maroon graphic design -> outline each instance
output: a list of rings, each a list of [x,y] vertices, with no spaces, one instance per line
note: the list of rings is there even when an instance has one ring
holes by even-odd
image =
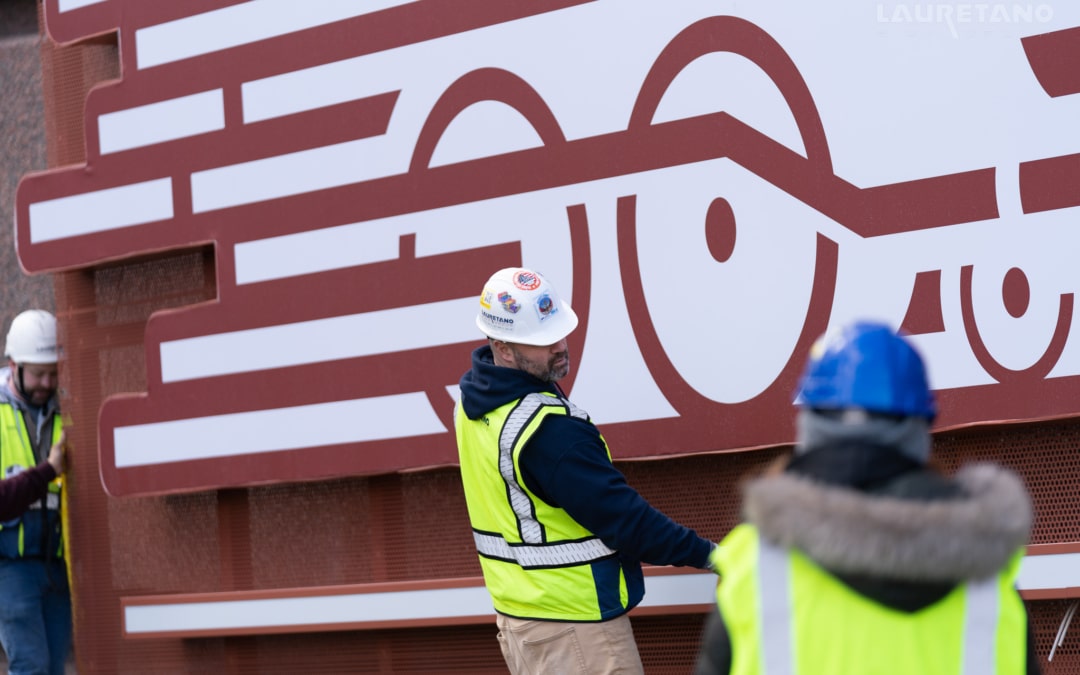
[[[992,167],[860,189],[835,173],[823,123],[808,84],[781,44],[755,24],[732,16],[707,17],[683,28],[652,59],[624,129],[569,139],[548,101],[524,76],[495,65],[465,71],[438,94],[423,119],[403,169],[291,193],[256,195],[218,203],[205,195],[225,193],[229,167],[250,168],[318,148],[358,148],[389,135],[410,90],[402,88],[249,121],[245,116],[246,86],[286,74],[537,17],[588,3],[570,1],[441,3],[422,0],[147,66],[138,61],[146,30],[235,5],[207,0],[179,4],[108,0],[62,13],[55,0],[45,0],[49,31],[61,42],[119,29],[123,78],[95,89],[86,100],[87,164],[28,176],[20,185],[16,204],[19,260],[31,272],[77,268],[156,251],[214,244],[219,294],[215,302],[156,313],[145,328],[148,390],[110,398],[99,413],[102,478],[112,495],[164,493],[254,483],[376,473],[455,463],[452,391],[481,335],[441,329],[427,318],[467,297],[474,312],[484,280],[497,268],[527,264],[525,242],[499,241],[436,254],[421,250],[421,234],[391,225],[425,213],[440,227],[454,227],[453,210],[530,194],[569,195],[568,188],[724,158],[866,240],[999,218],[996,178]],[[789,411],[799,370],[810,345],[830,324],[844,250],[834,237],[818,232],[807,255],[813,270],[806,311],[789,356],[770,385],[748,400],[724,403],[702,394],[681,374],[657,325],[639,250],[639,195],[628,191],[614,200],[620,285],[635,341],[654,383],[676,414],[603,425],[606,436],[621,457],[746,449],[790,442]],[[1057,325],[1041,359],[1023,370],[1003,366],[986,345],[976,320],[971,286],[981,271],[972,263],[960,268],[963,329],[976,360],[996,383],[941,391],[944,426],[1007,418],[1074,414],[1080,388],[1077,377],[1047,379],[1071,337],[1073,294],[1060,293]],[[771,80],[794,117],[804,151],[801,155],[726,111],[656,123],[658,107],[677,76],[699,57],[726,52],[749,60]],[[394,237],[395,251],[365,263],[244,281],[240,248],[255,242],[376,222]],[[486,101],[513,109],[535,132],[539,146],[445,164],[434,161],[440,143],[464,110]],[[141,145],[102,147],[103,119],[162,103],[221,106],[221,123]],[[590,329],[596,208],[591,202],[561,202],[578,329],[569,337],[571,353],[582,355]],[[1024,214],[1080,206],[1079,153],[1029,161],[1018,167]],[[1080,28],[1023,40],[1032,71],[1050,97],[1080,93]],[[148,197],[146,212],[78,232],[40,226],[67,198],[97,196],[131,204],[123,189]],[[739,198],[719,182],[696,227],[713,262],[723,266],[739,248]],[[200,339],[260,340],[270,334],[295,350],[291,360],[199,366]],[[916,272],[902,327],[918,336],[944,331],[942,269]],[[311,446],[301,433],[272,445],[247,440],[272,418],[333,430]],[[1025,314],[1033,291],[1025,271],[1016,266],[1002,279],[1002,302],[1013,317]],[[190,452],[138,455],[142,433],[189,439]],[[219,420],[236,430],[233,447],[207,448],[198,439],[213,437]],[[308,360],[304,352],[313,335],[345,349]],[[1034,409],[1018,410],[1014,401],[1038,386],[1052,395]],[[514,307],[512,296],[482,299]],[[572,393],[576,371],[562,383]]]

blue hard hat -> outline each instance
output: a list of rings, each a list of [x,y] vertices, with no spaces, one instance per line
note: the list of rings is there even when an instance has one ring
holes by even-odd
[[[846,326],[838,335],[821,339],[814,346],[801,382],[797,403],[810,408],[833,410],[857,408],[876,413],[900,416],[918,416],[933,420],[937,412],[933,394],[929,387],[925,365],[921,357],[907,339],[885,324],[861,321]]]

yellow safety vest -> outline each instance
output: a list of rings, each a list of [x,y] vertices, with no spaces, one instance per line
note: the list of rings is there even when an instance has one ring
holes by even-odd
[[[571,621],[601,621],[626,612],[629,600],[625,576],[613,551],[561,509],[550,506],[528,489],[521,477],[519,458],[522,449],[547,415],[572,415],[588,420],[588,416],[570,402],[548,394],[533,393],[505,405],[474,421],[467,418],[459,402],[456,412],[456,430],[462,478],[470,520],[487,589],[498,612],[520,618]],[[594,574],[593,564],[603,561],[611,566],[606,574]]]
[[[0,524],[0,553],[5,556],[20,557],[27,555],[27,549],[40,554],[41,528],[55,529],[59,532],[59,514],[62,482],[59,476],[49,484],[45,503],[47,510],[46,514],[41,513],[41,501],[35,502],[23,516],[7,523]],[[0,477],[8,477],[38,464],[23,414],[9,404],[0,404]],[[52,553],[57,557],[63,557],[63,541],[49,532],[45,541],[55,541],[56,547]],[[59,439],[62,428],[61,416],[56,414],[53,419],[51,440]],[[31,526],[26,522],[30,517],[39,519]]]
[[[1026,614],[1015,584],[1022,551],[995,577],[959,585],[939,602],[912,614],[892,609],[858,594],[797,550],[785,550],[760,537],[755,527],[745,523],[735,528],[713,554],[721,576],[716,596],[732,643],[732,675],[831,675],[854,672],[864,675],[1020,675],[1026,671]]]

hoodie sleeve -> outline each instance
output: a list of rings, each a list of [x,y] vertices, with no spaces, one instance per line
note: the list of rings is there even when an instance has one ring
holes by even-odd
[[[522,452],[520,462],[525,483],[533,492],[547,503],[565,510],[573,519],[600,538],[607,546],[635,559],[657,565],[689,566],[706,569],[713,544],[697,535],[693,530],[679,524],[652,506],[628,484],[624,476],[610,461],[598,430],[590,423],[570,417],[551,416],[544,421]]]
[[[33,503],[46,495],[49,482],[56,478],[56,472],[52,465],[47,462],[43,462],[37,466],[0,481],[0,521],[6,521],[21,516]]]

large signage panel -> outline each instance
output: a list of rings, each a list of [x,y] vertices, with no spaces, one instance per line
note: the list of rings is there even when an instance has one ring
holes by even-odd
[[[791,442],[795,383],[810,343],[829,328],[856,318],[877,318],[909,331],[927,358],[941,403],[940,427],[1075,415],[1080,409],[1080,328],[1074,301],[1080,282],[1074,257],[1080,246],[1080,7],[1072,3],[894,3],[538,1],[225,2],[147,3],[140,0],[46,0],[49,35],[61,43],[118,30],[123,78],[92,90],[86,103],[87,164],[29,175],[18,186],[16,221],[19,259],[30,273],[70,269],[212,242],[218,259],[217,301],[156,313],[146,327],[147,390],[111,397],[100,408],[100,455],[105,488],[114,495],[147,494],[414,469],[456,463],[452,419],[457,383],[481,337],[473,322],[482,283],[495,269],[518,264],[540,269],[570,300],[583,321],[570,340],[575,365],[564,385],[601,426],[618,458],[747,449]]]

